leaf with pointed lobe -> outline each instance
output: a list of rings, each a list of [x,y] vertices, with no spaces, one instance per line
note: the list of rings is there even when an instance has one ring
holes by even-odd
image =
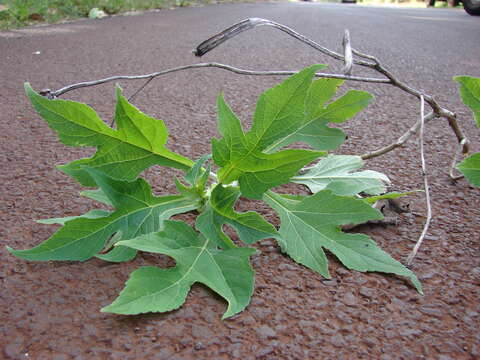
[[[111,177],[120,180],[133,181],[142,171],[151,166],[158,165],[187,170],[193,165],[192,161],[165,148],[168,132],[163,122],[146,115],[129,103],[118,87],[116,92],[117,102],[115,117],[116,129],[112,129],[101,120],[92,108],[84,104],[68,100],[55,99],[51,100],[37,94],[27,82],[25,88],[28,97],[38,113],[58,135],[64,145],[75,146],[96,147],[97,151],[93,157],[77,160],[65,165],[60,165],[59,169],[73,177],[85,186],[95,186],[95,182],[84,167],[89,167],[99,170]]]
[[[167,312],[178,308],[183,304],[192,285],[197,282],[207,286],[225,299],[228,303],[228,307],[222,318],[228,318],[242,311],[248,304],[253,293],[254,277],[254,272],[249,262],[249,257],[257,251],[252,248],[235,248],[223,250],[218,249],[212,241],[203,235],[197,233],[189,226],[183,222],[171,221],[165,221],[165,226],[163,231],[146,235],[133,239],[119,242],[118,245],[129,247],[136,250],[146,251],[171,256],[176,262],[176,267],[165,269],[150,266],[138,269],[132,273],[124,289],[113,303],[103,308],[101,312],[109,312],[126,315],[153,312]]]
[[[372,239],[362,234],[343,233],[340,226],[350,224],[359,224],[370,220],[383,219],[382,214],[360,199],[334,195],[330,190],[323,190],[311,196],[306,197],[300,201],[289,199],[270,191],[264,195],[264,200],[280,215],[281,223],[277,239],[283,251],[299,263],[304,265],[326,277],[329,278],[328,263],[324,250],[325,249],[331,252],[348,268],[363,272],[370,271],[375,271],[395,274],[409,278],[418,291],[422,293],[421,285],[414,273],[379,248]]]
[[[91,169],[85,169],[108,198],[115,210],[104,217],[78,217],[66,222],[63,226],[47,240],[33,248],[25,250],[15,250],[8,248],[11,253],[18,257],[30,260],[42,261],[55,260],[75,260],[84,261],[96,255],[101,258],[111,261],[125,261],[135,256],[135,252],[131,249],[125,249],[121,251],[116,248],[114,254],[99,254],[107,241],[112,235],[120,231],[122,232],[122,239],[129,239],[144,234],[161,230],[164,221],[174,215],[196,209],[200,205],[180,195],[170,195],[158,197],[153,196],[150,185],[141,178],[131,182],[115,180],[97,170]]]

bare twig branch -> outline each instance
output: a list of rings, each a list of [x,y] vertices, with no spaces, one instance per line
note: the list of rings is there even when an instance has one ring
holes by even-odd
[[[407,142],[412,136],[418,132],[421,127],[422,121],[420,118],[412,127],[395,141],[391,144],[374,151],[361,155],[361,159],[365,160],[380,156],[385,154],[401,146]],[[432,112],[431,112],[423,118],[424,125],[437,116]]]
[[[70,91],[80,88],[94,86],[110,82],[121,80],[128,80],[151,79],[164,75],[189,69],[208,68],[220,68],[234,73],[243,75],[266,76],[289,76],[297,73],[299,71],[255,71],[242,69],[224,64],[213,62],[207,63],[200,63],[176,67],[148,74],[140,75],[122,75],[109,77],[102,79],[91,81],[82,82],[70,85],[49,93],[52,97],[58,97]],[[391,82],[387,79],[362,77],[349,76],[339,74],[317,73],[315,77],[324,78],[333,78],[354,81],[373,83],[389,83]]]
[[[344,61],[345,65],[343,69],[343,73],[346,75],[351,75],[352,71],[353,63],[353,57],[351,45],[350,40],[350,35],[348,30],[346,28],[344,35],[343,41],[342,43],[344,50]]]
[[[353,49],[353,53],[359,56],[372,60],[375,64],[370,64],[369,66],[385,76],[390,80],[392,85],[399,88],[408,93],[418,98],[422,98],[429,104],[436,115],[446,118],[459,143],[465,140],[463,143],[463,153],[469,153],[469,143],[459,126],[456,118],[456,114],[440,106],[436,100],[431,96],[423,93],[423,92],[416,89],[397,79],[392,73],[382,66],[380,62],[373,56],[363,54]]]
[[[422,174],[424,182],[427,210],[427,218],[422,232],[414,248],[409,256],[407,260],[407,265],[411,265],[418,251],[429,228],[432,216],[431,204],[429,187],[426,166],[424,150],[424,104],[425,102],[423,96],[420,97],[421,105],[421,114],[420,118],[421,122],[420,127],[420,133],[419,137],[420,143],[421,163],[422,167]]]
[[[280,30],[315,49],[329,56],[341,61],[344,61],[344,57],[340,54],[322,46],[314,41],[286,26],[266,19],[258,18],[249,18],[237,23],[217,34],[206,40],[199,45],[192,51],[196,56],[201,57],[221,44],[226,41],[245,31],[252,29],[258,26],[270,26]],[[363,61],[354,60],[355,65],[356,64],[367,66],[371,66],[373,64]]]
[[[154,79],[154,77],[150,77],[146,82],[131,95],[128,99],[129,102],[134,98]]]
[[[457,149],[452,160],[450,169],[449,174],[451,179],[455,181],[463,178],[464,176],[463,174],[459,175],[455,175],[454,172],[454,171],[456,168],[458,155],[462,152],[464,146],[464,142],[467,140],[465,139],[458,144]]]
[[[352,48],[352,53],[360,57],[370,60],[374,62],[374,63],[369,65],[374,66],[375,64],[379,64],[378,60],[373,56],[366,54],[363,53],[357,50]]]
[[[344,41],[344,56],[324,47],[284,25],[269,20],[258,18],[251,18],[242,21],[217,34],[203,42],[193,51],[195,55],[202,56],[224,42],[247,30],[264,25],[271,26],[282,31],[317,50],[335,59],[345,62],[345,75],[335,74],[319,73],[315,76],[322,78],[331,78],[372,83],[390,84],[426,102],[431,106],[434,116],[427,115],[425,121],[438,117],[446,118],[459,143],[463,144],[463,153],[469,153],[469,142],[458,125],[455,114],[439,105],[433,97],[422,92],[397,79],[391,72],[384,67],[376,57],[366,54],[351,48],[348,31],[346,31]],[[122,80],[149,79],[147,83],[134,93],[132,97],[136,96],[150,81],[156,77],[170,73],[191,69],[204,68],[219,68],[243,75],[252,75],[271,76],[276,75],[285,76],[295,74],[297,71],[260,71],[246,70],[219,63],[209,62],[176,67],[149,74],[132,76],[114,76],[99,80],[78,83],[70,85],[53,92],[48,92],[47,96],[54,98],[74,89],[102,84],[108,82]],[[394,143],[383,148],[363,155],[364,160],[382,155],[400,146],[418,130],[418,122],[404,134]],[[351,69],[350,64],[355,64],[373,69],[387,78],[358,77],[350,75]],[[369,61],[353,59],[354,54]]]
[[[464,154],[468,154],[469,152],[469,141],[463,133],[463,132],[459,126],[457,121],[457,117],[455,113],[453,113],[448,110],[439,107],[438,112],[439,116],[446,118],[450,127],[456,136],[459,143],[462,143],[462,153]]]

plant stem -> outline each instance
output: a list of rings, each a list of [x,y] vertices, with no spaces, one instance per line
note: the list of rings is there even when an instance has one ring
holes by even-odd
[[[81,88],[94,86],[110,82],[121,80],[136,80],[147,79],[149,80],[167,74],[191,69],[206,68],[218,68],[242,75],[263,76],[289,76],[298,73],[298,71],[258,71],[242,69],[220,63],[212,62],[206,63],[199,63],[171,68],[149,74],[137,75],[121,75],[113,76],[97,80],[81,82],[66,86],[55,91],[51,91],[47,89],[42,91],[42,95],[54,98],[58,97],[70,91]],[[372,83],[390,83],[390,81],[386,79],[350,76],[340,74],[318,73],[314,75],[319,78],[333,78],[345,80]],[[133,97],[137,95],[139,91],[137,91],[130,97]],[[144,84],[140,90],[141,90],[148,84]]]
[[[407,259],[407,265],[411,265],[418,251],[429,228],[432,217],[431,203],[426,165],[424,153],[424,100],[423,96],[420,97],[421,105],[421,114],[420,118],[421,122],[420,129],[420,150],[421,156],[422,174],[424,182],[425,193],[427,209],[427,218],[423,228],[423,230],[414,248],[410,254]]]

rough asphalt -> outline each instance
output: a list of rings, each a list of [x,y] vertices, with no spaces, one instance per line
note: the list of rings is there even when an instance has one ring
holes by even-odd
[[[480,307],[478,302],[480,275],[480,192],[462,181],[452,185],[448,178],[448,167],[456,143],[446,123],[439,121],[429,124],[426,145],[434,211],[433,224],[413,268],[423,283],[426,296],[420,296],[399,277],[349,272],[331,257],[331,281],[297,265],[281,254],[272,240],[263,241],[257,246],[262,252],[253,262],[257,274],[256,289],[250,307],[230,320],[220,321],[225,302],[200,286],[195,286],[182,309],[167,314],[126,317],[99,313],[99,309],[114,300],[131,271],[142,265],[172,264],[145,253],[129,264],[109,265],[95,259],[84,263],[32,263],[19,260],[0,249],[0,358],[13,359],[450,359],[480,359]],[[246,17],[261,17],[280,22],[339,52],[344,29],[349,28],[354,48],[376,56],[404,81],[435,96],[443,106],[457,112],[461,125],[471,140],[473,150],[480,151],[480,131],[474,125],[469,112],[458,99],[457,85],[450,80],[455,75],[480,76],[480,18],[469,16],[463,10],[421,9],[399,9],[336,4],[290,3],[256,3],[215,5],[162,11],[0,32],[0,194],[0,244],[25,249],[49,237],[53,228],[35,223],[34,219],[81,214],[91,208],[88,201],[76,195],[81,187],[54,169],[54,165],[92,154],[89,150],[64,147],[30,107],[23,93],[23,82],[29,81],[35,89],[57,89],[67,84],[119,74],[141,74],[195,62],[214,61],[248,69],[296,70],[316,62],[330,64],[330,71],[338,71],[343,66],[271,28],[261,28],[244,33],[198,60],[190,51],[205,38]],[[215,97],[221,90],[247,126],[258,95],[280,79],[239,76],[216,68],[172,74],[153,81],[134,102],[146,113],[164,119],[171,132],[170,148],[194,159],[209,151],[209,138],[215,135]],[[343,127],[350,137],[339,152],[359,154],[390,143],[418,118],[418,101],[388,86],[348,83],[352,87],[371,91],[377,98],[370,108]],[[407,147],[368,163],[368,168],[385,171],[399,190],[421,189],[418,147],[412,141]],[[411,214],[402,216],[399,226],[362,228],[393,256],[403,262],[421,231],[423,217]],[[113,114],[113,83],[67,93],[64,97],[90,103],[107,121]],[[174,192],[169,172],[157,169],[148,172],[158,193]],[[425,212],[421,193],[408,199],[415,214]],[[142,82],[120,82],[129,96]],[[259,209],[271,220],[279,221],[265,205]],[[244,202],[241,209],[256,207],[256,203]],[[355,75],[373,75],[360,69],[354,69]]]

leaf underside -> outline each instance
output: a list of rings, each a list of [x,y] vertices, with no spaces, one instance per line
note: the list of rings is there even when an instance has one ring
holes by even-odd
[[[110,312],[120,314],[136,314],[150,312],[163,312],[176,309],[182,305],[192,285],[197,282],[204,284],[224,298],[228,303],[227,311],[223,314],[223,319],[234,315],[243,310],[248,304],[253,293],[254,277],[254,272],[249,262],[249,257],[257,251],[251,248],[236,248],[224,250],[220,250],[208,239],[197,233],[185,223],[173,221],[165,221],[164,231],[139,237],[135,239],[119,242],[120,245],[129,247],[133,249],[168,255],[175,259],[176,267],[165,269],[153,267],[143,267],[133,272],[124,289],[113,303],[102,309],[102,312]]]
[[[381,173],[370,170],[366,170],[358,172],[352,172],[359,169],[363,166],[363,161],[359,156],[337,155],[330,155],[319,162],[302,175],[298,175],[292,178],[293,182],[302,184],[306,186],[314,193],[326,189],[328,189],[338,195],[352,196],[363,192],[370,195],[377,195],[386,192],[386,185],[390,183],[388,177]]]

